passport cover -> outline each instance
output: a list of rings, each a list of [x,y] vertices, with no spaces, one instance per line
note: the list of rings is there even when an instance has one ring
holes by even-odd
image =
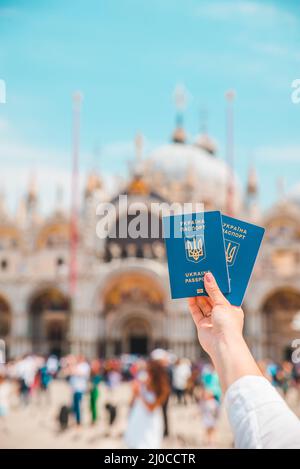
[[[224,237],[228,269],[230,281],[230,293],[224,295],[232,305],[240,306],[242,303],[251,275],[260,246],[264,235],[265,229],[261,227],[228,216],[222,215]]]
[[[171,297],[174,299],[197,296],[203,296],[207,294],[204,288],[204,274],[210,270],[215,277],[222,292],[225,293],[230,291],[229,284],[228,270],[226,261],[221,214],[219,211],[212,211],[168,216],[163,218],[163,228],[167,254],[171,292]]]

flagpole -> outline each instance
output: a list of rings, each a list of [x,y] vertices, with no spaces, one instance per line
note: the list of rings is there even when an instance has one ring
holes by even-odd
[[[225,93],[226,105],[226,158],[228,166],[228,179],[227,183],[226,204],[226,211],[229,216],[234,216],[235,209],[234,204],[234,195],[235,190],[234,181],[234,107],[233,105],[235,97],[235,90],[229,90]]]
[[[78,201],[79,189],[79,173],[78,169],[79,163],[80,127],[80,113],[82,100],[82,96],[80,92],[76,92],[73,97],[73,126],[72,133],[73,131],[72,140],[73,138],[72,147],[72,169],[71,192],[71,211],[70,234],[70,263],[69,278],[70,296],[73,301],[76,292],[78,271],[77,259],[78,237],[78,215],[79,205]]]

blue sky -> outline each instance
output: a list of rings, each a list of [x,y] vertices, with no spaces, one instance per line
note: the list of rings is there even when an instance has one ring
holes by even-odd
[[[105,174],[125,174],[128,160],[134,157],[133,139],[138,130],[144,133],[146,141],[146,151],[169,140],[174,124],[173,90],[177,83],[184,84],[190,97],[184,118],[186,129],[191,138],[199,131],[199,110],[205,108],[208,112],[208,130],[218,143],[220,159],[225,157],[224,93],[229,88],[236,89],[235,118],[236,169],[241,180],[245,180],[250,160],[254,159],[260,181],[262,205],[266,208],[276,200],[278,178],[283,176],[287,190],[300,182],[300,106],[291,103],[291,82],[300,76],[300,3],[295,1],[159,0],[44,0],[0,0],[0,78],[7,82],[7,103],[0,106],[0,181],[12,206],[24,191],[30,174],[35,173],[41,193],[42,206],[47,208],[52,204],[56,184],[63,184],[68,194],[69,180],[71,129],[71,95],[77,88],[83,92],[81,162],[82,174],[95,166]],[[100,155],[95,156],[95,146],[100,147]]]

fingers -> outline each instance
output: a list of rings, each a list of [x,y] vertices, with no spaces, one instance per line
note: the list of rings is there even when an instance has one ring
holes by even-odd
[[[218,304],[220,305],[227,304],[228,302],[220,290],[214,277],[212,273],[211,272],[207,272],[204,277],[204,283],[206,291],[210,298],[214,304]]]
[[[188,302],[190,311],[193,319],[196,326],[198,326],[200,322],[203,318],[203,315],[197,301],[197,297],[191,297],[193,298],[188,298]]]
[[[197,327],[199,325],[200,321],[202,321],[204,317],[206,317],[210,316],[212,308],[210,301],[208,297],[194,297],[188,299],[190,311],[192,315],[194,321]]]
[[[198,304],[203,315],[204,316],[206,317],[210,315],[212,310],[212,307],[208,297],[198,297],[197,300],[198,300]]]

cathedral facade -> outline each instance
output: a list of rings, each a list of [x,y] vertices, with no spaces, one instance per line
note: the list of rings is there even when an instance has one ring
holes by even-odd
[[[279,360],[290,353],[293,340],[300,337],[300,201],[295,194],[282,199],[265,214],[259,212],[257,182],[254,168],[250,169],[246,188],[242,188],[227,166],[218,156],[214,141],[205,133],[197,137],[194,142],[188,142],[183,128],[178,126],[172,137],[172,142],[156,149],[146,158],[139,157],[126,183],[112,189],[109,197],[100,178],[95,172],[88,176],[78,219],[78,239],[76,253],[76,288],[70,294],[70,218],[58,203],[51,216],[43,217],[38,213],[38,194],[34,187],[30,188],[16,217],[7,213],[3,200],[0,209],[0,338],[5,340],[8,356],[12,357],[31,352],[43,354],[83,353],[89,357],[97,356],[110,357],[123,353],[148,354],[155,346],[170,349],[177,355],[196,359],[202,353],[196,337],[195,329],[187,308],[187,300],[171,300],[165,251],[161,230],[161,214],[152,208],[165,203],[203,202],[205,210],[217,209],[225,212],[229,179],[232,183],[232,205],[236,217],[260,224],[266,228],[265,238],[244,303],[246,338],[256,358],[268,357]],[[140,207],[140,216],[149,221],[148,236],[141,238],[120,237],[121,226],[129,224],[134,219],[127,206]],[[115,230],[114,236],[102,236],[99,232],[99,205],[108,202],[114,207],[117,218],[108,223],[108,230]],[[154,237],[149,228],[155,219],[158,227]]]

